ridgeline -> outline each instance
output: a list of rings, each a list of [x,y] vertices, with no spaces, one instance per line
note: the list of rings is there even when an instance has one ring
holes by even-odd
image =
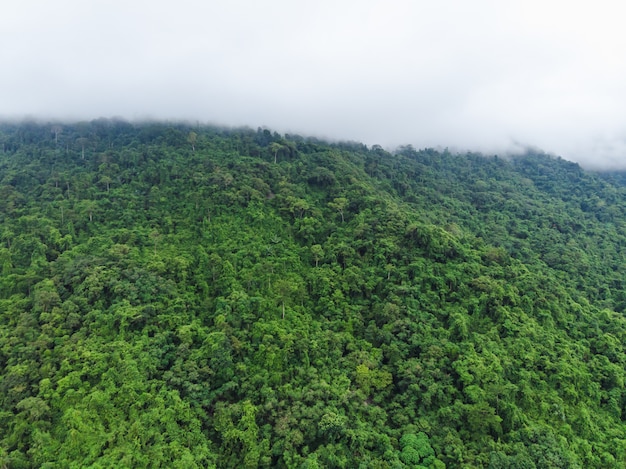
[[[625,382],[626,350],[626,189],[617,178],[600,177],[562,159],[536,153],[507,158],[403,147],[393,154],[356,143],[332,143],[262,130],[213,128],[176,123],[133,123],[103,119],[85,123],[3,123],[0,131],[0,468],[254,468],[258,467],[297,468],[626,468]]]

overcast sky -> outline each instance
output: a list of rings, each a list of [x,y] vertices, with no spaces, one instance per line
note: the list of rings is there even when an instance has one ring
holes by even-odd
[[[0,13],[0,116],[85,119],[102,117],[190,119],[206,123],[268,127],[273,130],[381,145],[391,148],[399,144],[492,152],[532,146],[587,166],[608,165],[626,167],[626,5],[617,1],[372,0],[22,0],[5,2]]]

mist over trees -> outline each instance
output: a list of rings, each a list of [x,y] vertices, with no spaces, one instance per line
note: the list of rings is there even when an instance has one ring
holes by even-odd
[[[534,152],[513,158],[402,147],[395,153],[357,143],[332,143],[260,129],[223,129],[183,123],[138,123],[101,119],[83,123],[4,122],[0,131],[0,467],[235,467],[618,468],[626,466],[625,388],[626,344],[626,189],[619,174],[592,174],[569,162]]]

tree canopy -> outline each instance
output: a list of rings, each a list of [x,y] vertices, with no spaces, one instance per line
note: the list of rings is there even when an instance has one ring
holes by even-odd
[[[136,123],[103,119],[80,123],[2,123],[0,135],[0,468],[81,467],[161,467],[582,468],[626,467],[625,387],[626,345],[626,189],[619,175],[596,175],[564,160],[537,153],[508,157],[401,147],[394,153],[352,142],[333,143],[260,129],[225,129],[180,123]]]

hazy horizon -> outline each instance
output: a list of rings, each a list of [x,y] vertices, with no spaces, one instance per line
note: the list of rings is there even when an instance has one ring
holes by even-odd
[[[402,145],[500,153],[513,152],[530,147],[577,162],[588,168],[626,168],[626,112],[621,105],[626,95],[626,62],[621,58],[626,42],[617,1],[599,1],[592,5],[559,1],[543,2],[532,0],[516,5],[484,0],[475,2],[373,1],[316,2],[310,5],[282,0],[259,3],[246,0],[201,2],[125,1],[94,2],[26,0],[6,6],[0,21],[0,58],[4,70],[0,77],[0,117],[9,118],[33,117],[44,120],[87,120],[118,117],[128,120],[184,120],[231,127],[246,126],[335,140],[354,141],[391,148]]]

